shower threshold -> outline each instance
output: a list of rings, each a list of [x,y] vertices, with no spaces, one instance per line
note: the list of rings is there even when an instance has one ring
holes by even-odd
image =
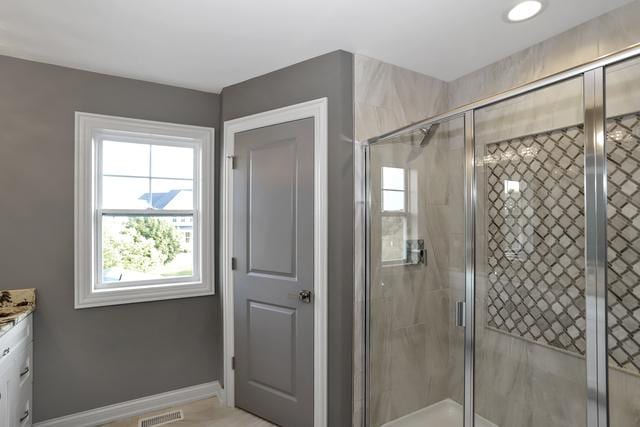
[[[463,406],[451,399],[446,399],[421,409],[397,419],[390,421],[381,427],[463,427]],[[498,427],[497,425],[481,417],[476,415],[475,422],[475,427]]]

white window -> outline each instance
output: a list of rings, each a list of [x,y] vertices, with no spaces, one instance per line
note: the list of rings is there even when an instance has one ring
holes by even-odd
[[[408,215],[407,202],[407,181],[406,170],[403,168],[385,166],[381,168],[382,187],[382,210],[381,214],[382,228],[382,259],[383,265],[398,265],[406,263],[406,243]]]
[[[75,307],[79,308],[213,294],[212,233],[213,145],[214,129],[80,113],[76,113]]]

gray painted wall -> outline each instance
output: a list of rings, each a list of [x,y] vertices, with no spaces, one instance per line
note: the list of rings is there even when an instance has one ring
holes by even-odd
[[[329,269],[329,378],[329,412],[328,425],[339,427],[351,425],[352,396],[353,264],[353,217],[354,213],[353,176],[353,55],[343,51],[337,51],[222,89],[222,120],[228,120],[323,97],[328,97],[329,154]]]
[[[0,270],[2,274],[1,288],[37,287],[38,307],[34,317],[35,345],[34,419],[39,421],[221,378],[221,316],[218,296],[183,299],[78,310],[73,309],[74,111],[81,111],[219,128],[219,95],[103,75],[4,57],[0,57]]]

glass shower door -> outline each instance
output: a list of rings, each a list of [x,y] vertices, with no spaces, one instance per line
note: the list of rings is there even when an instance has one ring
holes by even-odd
[[[636,427],[640,421],[640,221],[640,60],[635,59],[609,67],[606,71],[606,128],[607,216],[607,261],[608,349],[609,425],[613,427]]]
[[[586,426],[586,402],[585,227],[583,78],[579,77],[480,109],[475,112],[477,210],[476,216],[475,349],[475,426],[530,427]]]
[[[465,297],[465,180],[464,119],[460,117],[420,129],[370,146],[368,162],[369,226],[369,260],[368,309],[369,315],[368,420],[370,426],[463,426],[464,384],[464,329],[456,324],[456,307]]]

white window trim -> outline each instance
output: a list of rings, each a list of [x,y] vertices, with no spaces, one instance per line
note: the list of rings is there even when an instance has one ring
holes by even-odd
[[[214,162],[214,128],[209,128],[76,112],[75,117],[75,275],[75,309],[101,306],[210,295],[214,294],[214,280],[213,245],[214,237],[213,216]],[[200,268],[198,279],[187,282],[176,280],[171,283],[133,286],[129,285],[111,289],[96,289],[97,251],[95,242],[96,224],[96,142],[93,136],[105,131],[110,133],[119,132],[126,134],[134,133],[138,137],[157,138],[168,137],[183,138],[201,143],[200,160],[196,180],[201,183],[199,189],[194,181],[194,193],[199,192],[200,201],[199,212],[193,217],[198,223],[202,238],[197,251],[194,248],[194,256],[198,256]]]

